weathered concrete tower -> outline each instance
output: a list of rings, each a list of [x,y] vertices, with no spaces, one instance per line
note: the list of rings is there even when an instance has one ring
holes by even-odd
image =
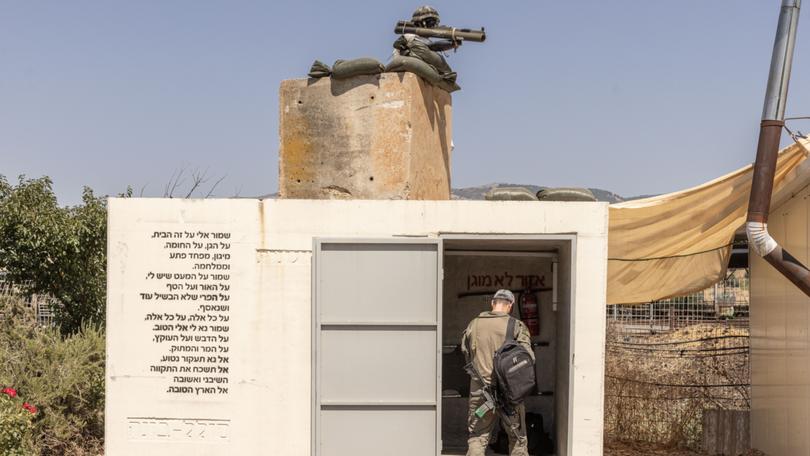
[[[321,79],[300,79],[283,81],[280,90],[280,161],[279,197],[283,198],[304,199],[396,199],[441,200],[450,199],[450,168],[452,125],[451,95],[410,73],[384,73],[379,75],[361,76],[345,80]]]

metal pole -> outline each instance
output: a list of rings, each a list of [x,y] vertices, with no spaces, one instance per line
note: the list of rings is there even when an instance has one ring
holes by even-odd
[[[801,0],[783,0],[777,28],[763,112],[761,120],[784,120],[786,103],[799,17]]]
[[[767,231],[767,224],[782,128],[784,127],[784,117],[793,55],[795,44],[801,0],[783,0],[776,33],[763,111],[749,203],[746,227],[750,248],[765,259],[806,294],[810,297],[810,271],[777,243]]]

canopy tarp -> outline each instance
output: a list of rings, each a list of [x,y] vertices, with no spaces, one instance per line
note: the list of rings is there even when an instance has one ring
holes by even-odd
[[[697,187],[673,193],[610,205],[609,211],[608,281],[607,304],[639,304],[686,294],[702,290],[724,278],[735,233],[743,226],[745,221],[752,178],[752,165],[743,168]],[[804,164],[809,142],[805,141],[784,148],[778,157],[773,200],[785,197],[786,190],[800,184],[810,183],[810,169]]]

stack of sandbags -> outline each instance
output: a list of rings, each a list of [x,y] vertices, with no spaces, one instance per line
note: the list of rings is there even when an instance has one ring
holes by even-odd
[[[583,202],[595,202],[597,199],[590,190],[583,188],[548,188],[537,192],[537,199],[541,201],[556,201],[575,202],[579,201]]]
[[[537,199],[533,193],[524,187],[500,187],[492,189],[484,195],[486,200],[495,201],[537,201]]]
[[[348,79],[356,76],[380,74],[385,70],[384,65],[376,59],[364,57],[350,60],[336,60],[331,69],[328,65],[316,60],[313,64],[308,75],[310,78],[320,78],[330,76],[335,79]]]
[[[346,79],[357,76],[379,74],[383,72],[410,72],[416,74],[432,85],[449,92],[461,90],[456,81],[457,74],[450,68],[445,59],[439,52],[433,51],[425,41],[414,35],[403,35],[395,41],[394,46],[396,51],[390,63],[386,66],[372,58],[361,58],[350,60],[337,60],[331,68],[327,65],[317,60],[313,64],[308,74],[310,78],[321,78],[330,76],[335,79]]]

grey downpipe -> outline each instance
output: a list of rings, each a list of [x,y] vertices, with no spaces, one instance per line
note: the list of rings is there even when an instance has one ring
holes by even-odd
[[[781,247],[768,232],[767,226],[781,135],[784,126],[785,110],[799,15],[802,0],[783,0],[777,29],[764,105],[748,210],[746,229],[749,245],[752,251],[762,257],[810,297],[810,270]]]

